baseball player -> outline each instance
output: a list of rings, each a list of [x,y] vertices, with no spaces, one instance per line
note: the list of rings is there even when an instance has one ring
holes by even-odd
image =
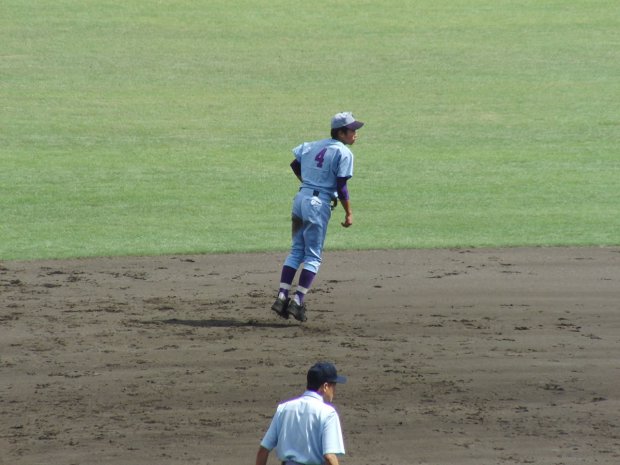
[[[353,223],[353,219],[347,184],[353,173],[354,155],[348,147],[355,143],[358,129],[365,124],[355,119],[351,112],[343,112],[335,115],[331,121],[331,138],[312,142],[303,143],[293,149],[294,159],[291,165],[292,170],[301,182],[301,186],[293,201],[292,214],[292,247],[282,269],[278,295],[271,309],[286,320],[291,315],[299,321],[307,321],[304,299],[320,267],[325,237],[332,210],[339,200],[345,210],[345,217],[341,225],[348,229]],[[303,265],[294,297],[288,297],[297,271]]]
[[[346,377],[339,376],[334,365],[328,362],[321,362],[312,366],[307,373],[307,389],[301,397],[280,404],[262,441],[256,456],[256,465],[266,465],[270,451],[277,447],[277,455],[283,465],[311,465],[316,464],[339,465],[338,456],[345,454],[344,445],[339,417],[334,407],[330,405],[334,397],[337,383],[346,383]]]

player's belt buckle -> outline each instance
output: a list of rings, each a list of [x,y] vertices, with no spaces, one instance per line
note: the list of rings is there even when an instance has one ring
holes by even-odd
[[[317,197],[319,196],[320,192],[319,190],[313,190],[313,196]]]

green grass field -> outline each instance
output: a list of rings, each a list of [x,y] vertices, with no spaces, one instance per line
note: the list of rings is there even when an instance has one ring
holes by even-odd
[[[276,250],[288,249],[290,205],[297,183],[288,167],[295,144],[327,136],[330,116],[347,109],[366,122],[355,148],[355,176],[350,184],[356,224],[349,231],[337,226],[343,211],[338,211],[328,236],[327,248],[372,248],[549,245],[619,245],[620,237],[620,4],[616,1],[452,0],[325,2],[182,0],[150,1],[142,0],[4,0],[0,9],[0,95],[0,259],[19,259]]]

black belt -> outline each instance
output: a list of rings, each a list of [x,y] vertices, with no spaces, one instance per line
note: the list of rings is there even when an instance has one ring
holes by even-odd
[[[322,195],[327,196],[331,199],[333,199],[333,197],[329,194],[325,192],[323,192],[317,189],[312,189],[312,195],[316,197],[320,197]],[[311,188],[307,187],[301,187],[300,186],[299,191],[305,190],[303,189],[311,190]]]
[[[322,192],[316,189],[315,188],[312,192],[312,195],[316,197],[320,196],[321,193],[322,195]],[[300,191],[304,189],[306,189],[310,190],[310,188],[306,187],[300,187],[299,190]],[[329,195],[324,193],[323,193],[325,195]]]
[[[315,197],[319,197],[321,193],[322,194],[327,195],[330,197],[331,203],[331,210],[333,210],[337,207],[338,201],[337,197],[332,197],[327,194],[316,189],[315,188],[311,194]],[[307,189],[311,189],[306,187],[302,187],[298,190]]]

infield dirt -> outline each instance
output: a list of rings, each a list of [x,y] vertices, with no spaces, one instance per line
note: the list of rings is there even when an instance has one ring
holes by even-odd
[[[307,368],[317,360],[332,360],[350,382],[338,387],[335,404],[341,415],[347,452],[342,464],[558,464],[619,464],[620,456],[620,248],[519,248],[501,249],[326,252],[324,264],[308,297],[308,323],[280,320],[269,309],[275,295],[283,254],[209,255],[0,263],[0,463],[13,465],[122,464],[251,464],[277,403],[303,392]],[[273,453],[269,464],[278,463]]]

